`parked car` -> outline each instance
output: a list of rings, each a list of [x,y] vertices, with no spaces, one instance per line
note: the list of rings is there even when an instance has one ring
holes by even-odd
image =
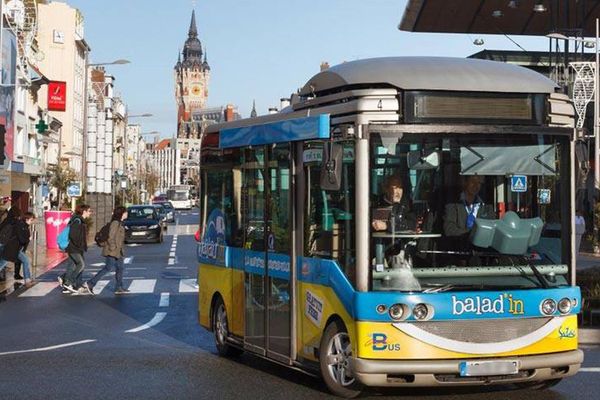
[[[167,201],[165,202],[160,203],[156,203],[154,204],[159,204],[165,209],[166,213],[166,222],[175,222],[175,210],[171,203]]]
[[[150,242],[163,243],[163,228],[157,208],[151,205],[135,205],[137,206],[132,206],[127,209],[128,215],[124,222],[125,234],[125,243],[138,242]]]

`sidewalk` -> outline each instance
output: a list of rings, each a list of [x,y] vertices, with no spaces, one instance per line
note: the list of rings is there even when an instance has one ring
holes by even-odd
[[[27,253],[32,261],[32,276],[35,279],[62,263],[67,257],[65,253],[57,249],[47,249],[45,231],[45,225],[43,221],[38,220],[36,223],[37,235],[37,242],[33,241],[30,244]],[[14,273],[14,264],[9,262],[9,266],[5,269],[6,273],[6,281],[0,281],[0,301],[5,297],[11,294],[15,290]]]

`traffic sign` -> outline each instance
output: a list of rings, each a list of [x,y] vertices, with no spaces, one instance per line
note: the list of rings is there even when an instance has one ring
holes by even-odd
[[[82,191],[81,182],[77,181],[75,182],[70,182],[68,186],[67,187],[67,195],[70,197],[81,197],[82,195]]]
[[[511,178],[511,191],[514,192],[526,192],[527,190],[527,176],[523,175],[513,175]]]

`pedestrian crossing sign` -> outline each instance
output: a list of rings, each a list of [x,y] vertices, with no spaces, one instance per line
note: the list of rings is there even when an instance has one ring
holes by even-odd
[[[511,178],[511,191],[514,192],[526,192],[527,190],[527,176],[523,175],[513,175]]]

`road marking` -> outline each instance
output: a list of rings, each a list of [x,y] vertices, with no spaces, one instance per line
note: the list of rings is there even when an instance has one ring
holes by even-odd
[[[74,346],[87,343],[95,342],[98,340],[92,339],[87,339],[89,340],[84,340],[57,345],[40,348],[31,349],[14,351],[4,352],[0,353],[0,356],[7,355],[27,353],[34,352],[38,352],[54,350],[62,348]]]
[[[19,297],[41,297],[46,295],[57,287],[58,287],[58,282],[54,281],[55,282],[39,282],[29,289],[19,295]]]
[[[189,267],[183,267],[173,266],[169,266],[165,268],[168,269],[186,269]]]
[[[589,367],[585,368],[586,367],[578,369],[581,372],[600,372],[600,367]]]
[[[167,292],[162,292],[161,295],[159,303],[159,307],[168,307],[169,305],[169,298],[170,294]]]
[[[132,256],[133,257],[128,257],[124,258],[124,264],[131,264],[134,257]]]
[[[148,268],[144,267],[127,267],[127,271],[136,270],[145,270]]]
[[[97,263],[90,264],[90,266],[95,267],[105,266],[105,263],[101,262]]]
[[[168,265],[174,265],[175,263],[175,259],[173,258],[169,258],[168,263]]]
[[[169,253],[169,257],[175,257],[175,252],[173,251]]]
[[[94,286],[93,291],[94,289],[94,294],[99,294],[102,292],[109,282],[109,280],[101,280]]]
[[[156,283],[156,279],[136,279],[132,281],[129,287],[130,293],[153,293]]]
[[[148,329],[156,325],[162,321],[165,317],[167,313],[165,312],[159,312],[154,315],[154,316],[149,322],[138,327],[125,331],[127,333],[133,333]]]
[[[179,285],[179,292],[182,293],[189,293],[196,292],[198,291],[198,287],[196,281],[196,279],[181,279]]]
[[[129,244],[126,246],[131,247],[137,247],[142,245],[138,243],[132,243],[134,244]]]

